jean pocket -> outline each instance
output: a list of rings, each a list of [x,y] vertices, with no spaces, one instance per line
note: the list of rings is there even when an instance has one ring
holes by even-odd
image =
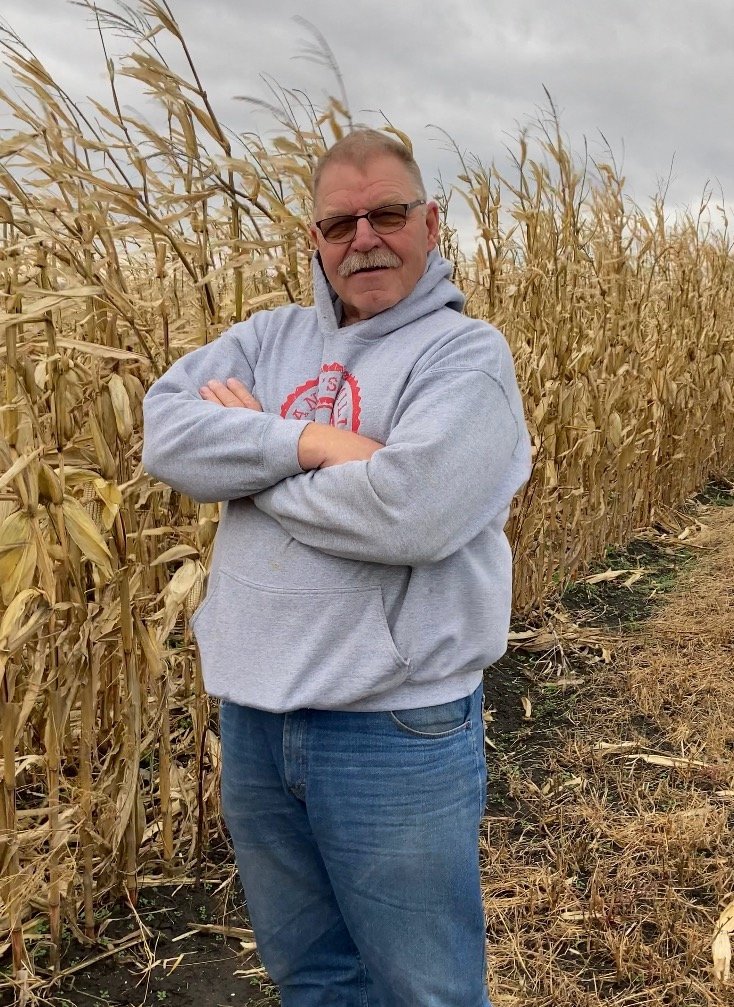
[[[439,705],[390,711],[391,720],[402,730],[413,735],[429,738],[439,738],[457,734],[470,729],[472,725],[471,717],[472,695]]]

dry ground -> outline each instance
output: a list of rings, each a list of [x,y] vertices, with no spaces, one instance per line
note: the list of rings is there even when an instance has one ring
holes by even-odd
[[[639,541],[615,560],[630,572],[575,589],[569,601],[580,626],[570,625],[568,608],[554,617],[560,639],[544,660],[515,661],[517,703],[525,702],[514,731],[493,736],[496,797],[481,844],[492,963],[492,985],[495,1007],[602,1007],[723,1007],[734,1002],[734,981],[719,982],[714,973],[711,944],[721,915],[734,900],[734,507],[699,506],[697,517],[703,527]],[[726,969],[727,936],[721,933],[719,973]],[[526,644],[547,646],[547,629]],[[673,570],[682,563],[686,569],[674,579]],[[637,578],[635,567],[648,571]]]

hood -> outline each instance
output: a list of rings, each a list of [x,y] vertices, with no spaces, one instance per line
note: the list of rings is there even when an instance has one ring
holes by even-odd
[[[379,338],[439,309],[447,307],[461,313],[465,302],[464,296],[450,280],[454,266],[435,249],[429,253],[424,273],[410,294],[392,307],[365,320],[351,324],[346,331],[351,335],[363,339]],[[322,267],[320,257],[316,253],[312,260],[314,299],[320,329],[325,336],[338,332],[342,313],[342,303],[328,281]]]

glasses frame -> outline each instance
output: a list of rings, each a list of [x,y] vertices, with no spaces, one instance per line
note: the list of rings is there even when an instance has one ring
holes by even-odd
[[[392,203],[374,208],[366,213],[357,215],[342,214],[334,215],[314,222],[326,242],[330,244],[347,244],[353,240],[357,230],[358,220],[366,219],[376,234],[385,234],[394,233],[404,228],[407,223],[407,216],[410,211],[420,205],[425,205],[428,201],[422,198],[406,203]],[[373,214],[386,209],[402,207],[406,213],[400,225],[387,231],[381,231],[376,228],[371,218]],[[353,232],[346,238],[337,240],[329,239],[321,226],[335,220],[350,220],[353,225]]]

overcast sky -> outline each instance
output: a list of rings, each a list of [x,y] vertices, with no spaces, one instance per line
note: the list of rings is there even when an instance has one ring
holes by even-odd
[[[547,103],[542,88],[547,87],[560,111],[562,126],[576,150],[582,150],[585,136],[592,156],[603,157],[601,134],[608,140],[626,174],[628,191],[642,203],[672,171],[668,202],[672,206],[697,205],[706,182],[722,186],[730,206],[734,198],[734,0],[507,0],[503,4],[483,0],[281,0],[170,0],[220,118],[237,131],[255,130],[263,136],[276,126],[271,119],[232,98],[242,94],[268,98],[263,73],[287,87],[303,88],[317,104],[337,86],[326,70],[298,57],[309,35],[292,17],[306,16],[326,37],[341,68],[354,117],[373,125],[381,124],[380,111],[411,135],[429,190],[439,172],[450,182],[460,169],[433,124],[449,132],[461,149],[506,165],[504,149],[521,124]],[[87,12],[63,0],[2,0],[2,16],[73,95],[106,95],[104,62]],[[145,114],[146,99],[141,92],[129,95],[130,103]],[[124,52],[127,43],[112,39],[113,50]]]

